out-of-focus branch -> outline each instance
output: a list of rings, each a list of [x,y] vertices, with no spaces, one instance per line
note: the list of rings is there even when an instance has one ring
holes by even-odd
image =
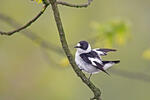
[[[19,28],[12,31],[6,32],[4,32],[0,31],[0,34],[3,35],[9,35],[7,36],[13,35],[13,34],[22,30],[28,27],[38,19],[44,12],[48,6],[49,5],[44,5],[44,8],[41,10],[43,11],[41,11],[31,20],[23,26]]]
[[[52,55],[48,53],[50,52],[47,51],[43,48],[41,48],[41,52],[43,56],[43,57],[47,64],[53,66],[53,68],[57,68],[58,69],[62,68],[63,70],[63,67],[59,67],[57,66],[61,66],[58,62],[54,60]]]
[[[96,87],[85,75],[77,66],[75,63],[73,56],[70,51],[69,46],[68,48],[68,44],[66,40],[65,34],[61,20],[59,12],[57,5],[57,4],[56,0],[49,0],[51,4],[54,15],[54,16],[57,26],[60,38],[61,43],[64,51],[72,67],[78,76],[82,79],[83,83],[85,83],[90,89],[94,94],[94,98],[92,98],[92,100],[97,99],[95,100],[100,100],[101,93],[99,88]]]
[[[39,45],[39,46],[48,50],[50,50],[58,54],[64,55],[63,54],[63,53],[61,49],[56,47],[55,45],[43,39],[35,33],[29,29],[25,29],[27,30],[22,31],[23,35],[31,40],[35,43]],[[4,14],[0,13],[0,19],[5,22],[7,23],[11,26],[15,28],[22,26],[22,25],[10,17]]]
[[[112,73],[126,78],[131,79],[137,80],[145,82],[150,82],[150,75],[147,75],[143,73],[137,72],[131,72],[119,69],[112,69],[111,71]]]
[[[87,7],[90,5],[93,0],[88,0],[88,2],[83,4],[71,4],[67,2],[61,1],[57,1],[57,4],[60,4],[65,6],[78,8]]]

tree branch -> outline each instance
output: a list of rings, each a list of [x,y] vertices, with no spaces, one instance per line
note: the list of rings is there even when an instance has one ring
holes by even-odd
[[[51,4],[53,10],[54,16],[57,26],[60,38],[61,43],[64,51],[73,69],[76,73],[82,80],[91,90],[91,92],[92,90],[94,94],[94,98],[90,99],[92,100],[97,99],[95,100],[100,100],[101,93],[99,89],[99,88],[96,87],[85,75],[77,66],[75,63],[73,56],[70,51],[68,47],[67,40],[66,42],[65,34],[61,20],[59,12],[57,5],[57,4],[56,0],[49,0]]]
[[[87,7],[90,5],[93,0],[88,0],[88,2],[83,4],[72,4],[62,1],[57,1],[57,4],[60,4],[65,6],[78,8]]]
[[[3,35],[9,35],[9,36],[14,34],[15,33],[20,31],[28,27],[34,22],[43,14],[46,9],[48,5],[44,5],[44,6],[43,10],[39,12],[37,16],[36,16],[26,24],[23,26],[19,28],[9,32],[4,32],[0,31],[0,34]]]
[[[31,40],[35,43],[39,45],[39,46],[48,50],[50,50],[58,54],[64,55],[63,54],[63,53],[61,49],[61,48],[56,47],[55,45],[45,40],[29,29],[22,31],[23,35]],[[7,23],[11,26],[15,28],[22,26],[22,25],[15,20],[4,14],[0,13],[0,19],[6,22]]]

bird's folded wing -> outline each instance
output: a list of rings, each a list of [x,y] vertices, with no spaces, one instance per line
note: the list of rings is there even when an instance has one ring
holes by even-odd
[[[86,61],[86,63],[91,65],[96,68],[104,72],[109,75],[110,74],[106,72],[103,68],[104,66],[102,62],[99,57],[95,57],[91,54],[80,54],[80,56],[85,63]],[[93,57],[92,58],[92,56],[93,56]]]
[[[93,54],[92,53],[88,54],[90,53],[83,53],[85,54],[80,54],[80,56],[85,63],[92,65],[92,66],[97,68],[98,69],[103,70],[103,64],[101,60],[97,54],[97,56],[93,56]]]
[[[100,58],[96,52],[94,51],[92,51],[88,53],[84,53],[80,54],[80,56],[84,62],[89,63],[87,64],[97,65],[92,61],[95,61],[99,63],[103,63],[102,62]]]

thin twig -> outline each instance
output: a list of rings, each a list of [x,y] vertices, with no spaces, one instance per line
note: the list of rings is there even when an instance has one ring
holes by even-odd
[[[6,32],[4,32],[0,31],[0,34],[3,35],[13,35],[13,34],[22,30],[28,27],[34,22],[43,14],[46,9],[48,5],[44,5],[44,6],[43,10],[39,12],[37,16],[36,16],[26,24],[23,26],[19,28],[12,31]]]
[[[88,79],[83,72],[79,69],[75,63],[73,56],[70,51],[69,46],[68,48],[68,44],[66,40],[65,34],[61,20],[59,12],[57,5],[56,0],[49,0],[51,4],[54,15],[55,20],[56,22],[59,34],[61,43],[64,51],[73,69],[76,73],[82,80],[91,90],[94,94],[94,98],[91,99],[95,100],[93,99],[100,100],[101,93],[99,88],[98,88],[89,80]]]
[[[87,7],[90,5],[93,0],[88,0],[88,2],[83,4],[72,4],[67,2],[61,1],[57,1],[57,4],[60,4],[65,6],[78,8]]]
[[[39,45],[39,46],[48,50],[50,50],[60,55],[64,55],[64,54],[61,49],[62,48],[55,47],[57,46],[53,44],[50,42],[45,40],[29,29],[25,29],[27,30],[21,31],[25,37],[29,38],[31,40],[35,43]],[[10,25],[11,26],[15,28],[20,27],[18,26],[23,26],[15,20],[8,16],[4,14],[0,13],[0,19],[4,21]]]

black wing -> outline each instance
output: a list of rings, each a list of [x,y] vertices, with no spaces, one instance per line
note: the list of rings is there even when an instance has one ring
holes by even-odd
[[[84,53],[80,54],[80,56],[86,63],[91,64],[92,64],[92,61],[88,59],[90,58],[94,58],[100,60],[101,60],[97,53],[94,51],[92,51],[88,53]]]
[[[88,54],[82,53],[84,54],[80,54],[80,56],[83,60],[84,61],[89,64],[93,64],[92,63],[89,59],[87,55]]]
[[[107,72],[105,72],[107,71],[103,69],[103,65],[99,64],[98,62],[94,61],[94,63],[98,66],[94,66],[99,69],[105,73],[110,76],[111,75]]]
[[[97,51],[101,51],[106,53],[111,51],[115,52],[113,51],[118,51],[116,49],[112,49],[100,48],[101,49],[96,49]]]

